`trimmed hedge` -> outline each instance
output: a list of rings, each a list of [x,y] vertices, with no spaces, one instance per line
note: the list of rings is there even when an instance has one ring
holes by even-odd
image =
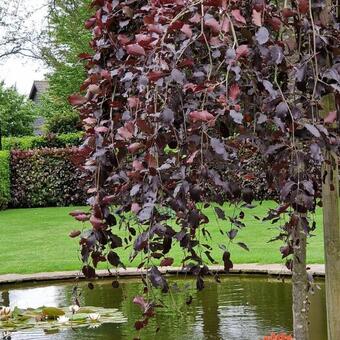
[[[10,167],[9,162],[10,156],[8,151],[0,151],[0,210],[6,208],[9,204],[11,196],[10,189]]]
[[[44,136],[37,136],[15,137],[6,137],[2,139],[3,150],[26,150],[46,148],[66,148],[81,145],[83,136],[82,132],[78,133],[74,133],[62,134],[57,135],[55,134],[51,134]]]
[[[83,152],[75,148],[70,149],[39,149],[27,151],[12,151],[10,160],[11,174],[11,196],[12,194],[11,206],[16,207],[36,207],[57,206],[80,205],[85,204],[86,200],[85,191],[85,180],[81,165],[83,164],[86,157]]]

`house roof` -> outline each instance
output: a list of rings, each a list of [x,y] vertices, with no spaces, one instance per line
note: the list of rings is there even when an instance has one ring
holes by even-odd
[[[48,81],[44,80],[40,81],[34,81],[29,95],[29,99],[34,100],[35,97],[37,93],[45,93],[48,88]]]

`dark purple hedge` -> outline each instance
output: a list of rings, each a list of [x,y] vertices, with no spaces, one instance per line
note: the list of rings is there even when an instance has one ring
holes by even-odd
[[[70,149],[46,149],[26,151],[12,151],[10,164],[11,170],[11,187],[12,201],[11,205],[14,207],[36,207],[57,206],[80,205],[86,203],[85,186],[85,179],[81,166],[84,162],[85,156],[79,149],[74,148]]]

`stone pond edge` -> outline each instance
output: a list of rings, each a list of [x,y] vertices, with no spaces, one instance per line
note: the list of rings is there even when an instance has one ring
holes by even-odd
[[[84,277],[80,271],[62,271],[58,272],[48,272],[29,274],[10,274],[0,275],[0,285],[18,283],[23,283],[51,281],[61,281],[77,279],[84,279]],[[282,264],[236,264],[229,274],[263,275],[272,276],[291,276],[291,272]],[[107,278],[119,276],[120,277],[137,277],[145,273],[145,270],[141,270],[136,268],[129,268],[125,269],[112,270],[110,273],[108,270],[98,270],[96,271],[98,278]],[[188,272],[179,267],[163,267],[159,269],[163,274],[174,275],[183,275],[188,274]],[[320,277],[325,277],[325,266],[320,264],[313,264],[308,266],[310,272],[313,276]],[[213,273],[225,274],[224,268],[221,266],[209,266],[209,268]]]

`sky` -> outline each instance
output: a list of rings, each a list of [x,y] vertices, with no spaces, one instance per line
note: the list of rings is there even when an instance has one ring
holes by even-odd
[[[12,57],[7,60],[0,62],[0,80],[3,80],[7,86],[16,86],[17,89],[21,94],[28,95],[32,86],[34,80],[43,80],[47,70],[43,63],[29,58],[17,57]],[[30,19],[29,26],[39,29],[46,24],[46,7],[44,6],[47,0],[21,0],[21,6],[27,6],[32,10],[37,9],[34,16]]]

